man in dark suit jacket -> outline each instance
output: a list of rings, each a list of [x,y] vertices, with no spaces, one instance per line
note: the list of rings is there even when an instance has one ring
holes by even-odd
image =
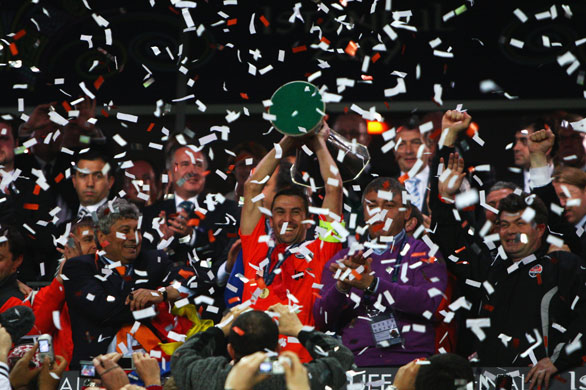
[[[140,214],[136,207],[123,199],[117,199],[102,206],[98,211],[97,237],[102,247],[102,251],[98,252],[98,256],[86,255],[70,259],[64,264],[63,277],[66,299],[69,309],[74,347],[71,368],[79,367],[79,360],[88,360],[95,356],[114,350],[122,342],[130,352],[137,343],[133,341],[127,344],[126,337],[119,340],[117,334],[123,326],[132,326],[135,320],[139,321],[156,336],[166,341],[150,324],[149,318],[155,313],[147,314],[143,310],[164,301],[174,301],[180,297],[179,290],[170,285],[175,281],[183,282],[182,277],[178,275],[165,253],[160,251],[141,251],[142,238],[138,225]]]
[[[214,298],[214,304],[205,306],[203,317],[220,321],[223,307],[223,289],[217,283],[218,270],[225,261],[232,242],[236,239],[239,222],[239,212],[236,202],[225,199],[222,195],[205,193],[205,176],[208,164],[207,159],[203,152],[192,145],[183,145],[179,144],[171,149],[167,163],[169,179],[173,184],[174,193],[172,197],[164,199],[145,209],[142,223],[145,239],[145,247],[150,248],[164,249],[175,264],[184,267],[184,271],[195,273],[194,277],[188,282],[188,286],[197,294]]]

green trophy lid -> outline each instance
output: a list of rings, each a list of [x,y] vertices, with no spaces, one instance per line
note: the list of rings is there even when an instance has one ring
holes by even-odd
[[[273,115],[277,118],[270,120],[274,127],[281,133],[292,136],[300,136],[313,131],[318,128],[325,113],[325,105],[317,87],[310,83],[303,81],[293,81],[283,85],[277,89],[271,98],[272,105],[269,108],[269,114]]]

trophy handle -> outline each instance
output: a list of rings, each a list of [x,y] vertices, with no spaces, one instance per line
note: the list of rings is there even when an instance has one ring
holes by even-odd
[[[352,181],[357,179],[368,165],[370,161],[370,155],[367,147],[359,143],[354,144],[333,130],[331,128],[326,143],[326,145],[339,170],[344,183]],[[312,186],[309,179],[304,180],[304,171],[315,181],[315,188],[323,188],[324,184],[320,174],[318,161],[316,155],[308,156],[303,150],[297,150],[296,157],[296,161],[292,166],[290,171],[292,180],[295,184],[306,187],[311,188]],[[339,161],[338,156],[344,157]]]

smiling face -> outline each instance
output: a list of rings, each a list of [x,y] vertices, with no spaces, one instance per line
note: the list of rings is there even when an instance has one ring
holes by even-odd
[[[114,222],[108,234],[102,232],[98,232],[98,238],[100,243],[108,242],[108,245],[102,245],[107,257],[114,262],[119,261],[124,264],[130,264],[135,260],[140,252],[141,247],[142,237],[138,225],[138,219],[122,218]]]
[[[395,158],[402,172],[408,172],[414,166],[417,161],[417,156],[419,149],[423,146],[424,149],[420,159],[423,161],[422,170],[428,163],[430,150],[425,144],[422,136],[418,129],[410,129],[404,128],[397,134],[397,139],[398,145],[395,152]]]
[[[501,200],[503,199],[514,191],[509,188],[502,188],[502,189],[491,191],[486,197],[486,203],[490,206],[498,210],[499,205]],[[485,208],[485,215],[486,219],[492,223],[491,233],[495,233],[498,229],[497,222],[498,216],[493,212]]]
[[[77,164],[77,168],[72,178],[73,185],[77,193],[81,206],[93,205],[108,197],[109,192],[114,182],[114,178],[107,172],[103,172],[106,164],[104,160],[100,159],[92,160],[85,160],[81,159]]]
[[[402,203],[401,192],[393,193],[393,200],[388,200],[378,197],[377,191],[369,191],[364,197],[363,208],[365,213],[364,218],[369,224],[369,234],[372,239],[384,236],[395,236],[403,230],[411,214],[410,209]]]
[[[569,223],[575,225],[586,215],[586,189],[582,189],[574,185],[566,183],[561,183],[554,181],[553,184],[561,204],[564,209],[564,216]]]
[[[205,184],[205,171],[207,168],[207,162],[204,156],[201,152],[196,152],[186,146],[178,149],[174,152],[173,165],[170,170],[169,174],[174,183],[174,187],[175,191],[181,198],[186,199],[196,196],[203,191]]]
[[[538,250],[541,244],[541,239],[545,230],[545,225],[532,222],[528,222],[521,219],[524,210],[516,213],[510,213],[502,211],[499,216],[499,234],[501,243],[506,253],[513,261],[518,261]]]
[[[275,235],[279,243],[291,244],[301,242],[305,239],[306,235],[307,227],[301,223],[307,216],[305,209],[305,204],[303,200],[300,196],[292,195],[280,195],[273,200],[271,223]],[[282,231],[284,223],[287,224],[284,231]]]

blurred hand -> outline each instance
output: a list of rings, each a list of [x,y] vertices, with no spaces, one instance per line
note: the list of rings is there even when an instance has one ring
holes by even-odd
[[[345,258],[341,261],[342,266],[338,265],[344,274],[345,268],[349,268],[353,269],[352,273],[345,279],[339,281],[342,283],[363,290],[367,289],[372,283],[375,277],[374,275],[371,275],[371,266],[373,259],[370,257],[364,260],[362,257],[362,253],[360,253],[360,258],[359,262],[356,262],[356,253],[354,256]],[[350,275],[354,276],[353,280],[348,279]],[[358,272],[361,268],[361,272]]]
[[[26,123],[26,127],[27,127],[31,130],[44,127],[51,123],[51,121],[48,114],[51,109],[51,106],[53,106],[58,102],[52,102],[47,104],[41,104],[35,107],[32,113],[29,117]],[[19,136],[27,136],[27,135],[23,134],[19,134]],[[31,134],[29,132],[28,137]]]
[[[415,390],[415,380],[418,372],[421,365],[416,362],[420,359],[416,359],[405,365],[399,368],[395,376],[393,384],[398,390]]]
[[[305,366],[301,363],[298,357],[294,352],[290,351],[285,351],[280,355],[289,358],[291,365],[283,364],[285,372],[285,380],[287,389],[294,390],[310,390],[310,385],[307,370]]]
[[[160,368],[157,360],[149,356],[148,354],[140,352],[132,353],[132,357],[136,368],[137,373],[144,383],[146,387],[153,385],[161,385],[160,372]]]
[[[227,258],[226,266],[225,268],[227,273],[230,273],[236,260],[237,256],[241,249],[241,240],[239,239],[234,242],[229,251]]]
[[[65,260],[75,257],[80,256],[84,253],[82,253],[81,245],[78,239],[71,232],[68,239],[66,244],[63,249],[56,247],[57,251],[64,255]]]
[[[188,224],[189,220],[189,216],[187,212],[182,208],[178,213],[177,217],[167,219],[167,224],[169,229],[175,236],[179,237],[190,236],[193,232],[193,227]]]
[[[226,338],[228,336],[231,329],[233,323],[238,316],[244,312],[248,310],[248,307],[244,307],[240,305],[237,305],[230,309],[230,311],[224,315],[222,319],[218,325],[222,325],[221,328]]]
[[[38,348],[38,344],[36,342],[32,349],[26,352],[24,356],[17,362],[13,368],[10,373],[10,381],[12,388],[17,389],[21,387],[26,387],[35,377],[39,375],[42,367],[34,367],[33,358]],[[30,366],[33,365],[33,368]]]
[[[52,366],[49,357],[46,356],[44,359],[39,377],[38,384],[39,390],[56,390],[60,381],[61,376],[67,367],[67,363],[66,359],[59,355],[55,355],[55,360]]]
[[[97,373],[100,377],[102,381],[102,385],[108,390],[118,390],[123,386],[129,383],[129,379],[124,371],[117,363],[121,355],[117,353],[113,353],[105,355],[100,355],[92,360]]]
[[[311,150],[315,152],[326,146],[326,141],[329,135],[330,130],[331,130],[329,126],[325,120],[322,122],[322,126],[318,132],[307,135],[308,139],[306,141]]]
[[[230,371],[226,379],[224,387],[226,389],[241,390],[251,390],[254,385],[267,378],[267,375],[261,374],[258,373],[260,364],[266,358],[267,354],[263,352],[256,352],[256,353],[243,357]]]
[[[278,323],[279,333],[283,335],[288,336],[297,337],[303,326],[296,313],[292,312],[290,307],[282,304],[278,302],[277,304],[270,306],[268,310],[279,314]]]
[[[530,153],[537,153],[545,155],[550,151],[554,144],[555,136],[552,131],[548,129],[543,131],[543,129],[532,133],[528,136],[528,148]]]
[[[534,366],[530,370],[525,379],[525,383],[530,382],[529,390],[531,390],[535,387],[537,389],[548,389],[551,376],[557,372],[558,370],[549,358],[543,358]]]
[[[27,296],[34,290],[27,285],[19,280],[17,280],[17,283],[19,291],[26,297]]]
[[[456,153],[450,153],[448,163],[445,169],[450,171],[449,175],[442,181],[438,181],[438,190],[440,197],[453,200],[454,195],[458,192],[466,175],[464,168],[464,160]],[[443,158],[440,158],[440,164],[444,164]]]
[[[8,363],[7,362],[7,358],[12,345],[12,340],[10,335],[6,330],[5,328],[0,325],[0,362]]]
[[[157,290],[153,290],[141,288],[137,290],[132,291],[126,299],[125,304],[130,305],[131,311],[140,310],[145,308],[150,305],[155,304],[155,305],[163,301],[163,297]]]

